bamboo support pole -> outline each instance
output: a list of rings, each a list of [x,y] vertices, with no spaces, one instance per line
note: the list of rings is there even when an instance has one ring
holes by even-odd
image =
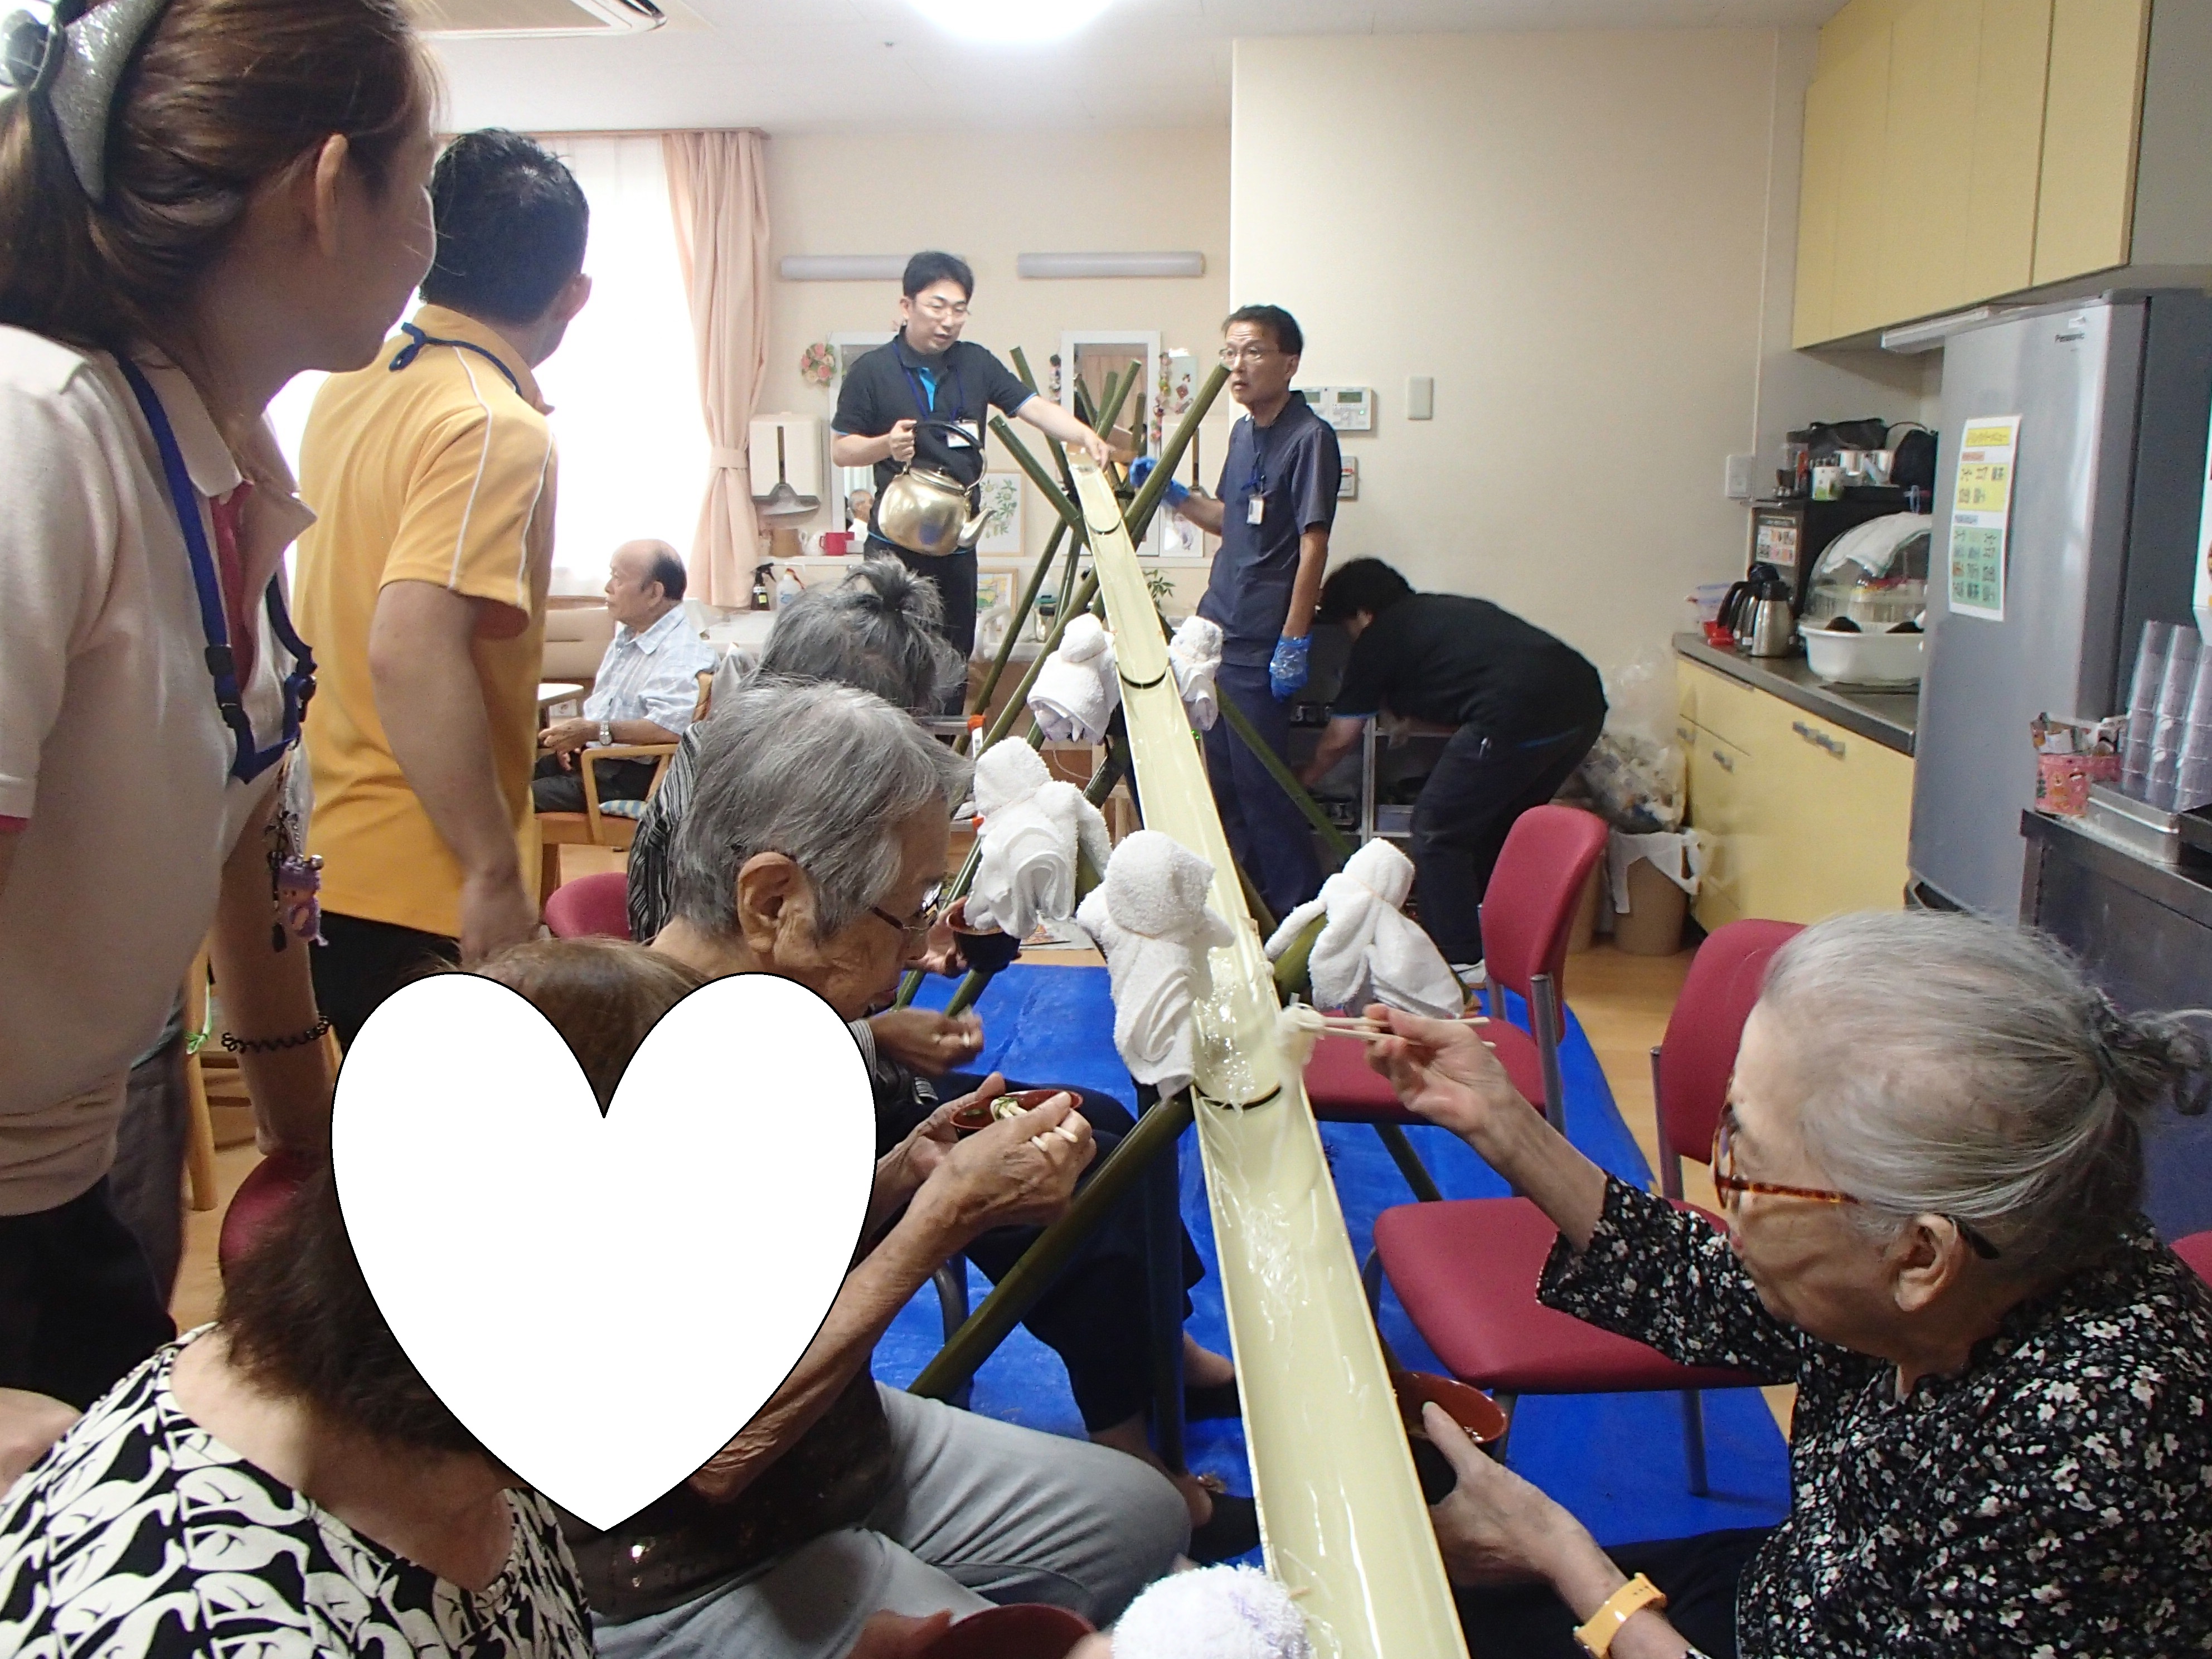
[[[1224,695],[1218,699],[1219,714],[1228,721],[1235,735],[1260,762],[1296,806],[1322,836],[1339,860],[1348,860],[1355,849],[1288,768],[1259,734],[1231,699]]]
[[[1057,558],[1062,543],[1069,531],[1065,520],[1056,525],[1024,591],[987,676],[967,712],[972,714],[986,710],[1006,667],[1045,579]],[[968,734],[964,731],[955,743],[956,752],[967,753]]]

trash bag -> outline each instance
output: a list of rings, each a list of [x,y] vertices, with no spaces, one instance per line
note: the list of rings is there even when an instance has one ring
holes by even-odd
[[[1569,795],[1605,819],[1613,829],[1631,834],[1668,833],[1680,828],[1684,815],[1686,760],[1674,741],[1675,703],[1671,660],[1649,651],[1634,660],[1604,674],[1608,710],[1605,727],[1570,786]]]

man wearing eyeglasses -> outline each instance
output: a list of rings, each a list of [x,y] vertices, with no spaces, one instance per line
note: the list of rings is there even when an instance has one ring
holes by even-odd
[[[1255,304],[1235,311],[1226,321],[1221,360],[1229,371],[1228,391],[1247,414],[1233,428],[1216,499],[1173,485],[1167,493],[1175,511],[1222,539],[1198,613],[1220,625],[1224,637],[1216,690],[1231,701],[1274,751],[1287,759],[1291,697],[1307,683],[1311,627],[1326,563],[1342,466],[1335,433],[1291,389],[1303,349],[1303,334],[1293,316],[1279,307]],[[1231,848],[1274,914],[1284,915],[1314,895],[1321,876],[1307,821],[1273,778],[1224,723],[1206,733],[1208,772]]]
[[[988,349],[962,339],[975,284],[969,265],[950,253],[931,251],[914,254],[904,270],[899,335],[857,360],[845,375],[833,424],[832,459],[842,467],[873,466],[876,501],[890,481],[912,462],[970,487],[971,495],[984,471],[984,422],[992,406],[1091,454],[1103,468],[1110,459],[1104,441],[1066,410],[1036,395]],[[973,654],[978,561],[972,547],[943,556],[918,556],[883,537],[872,507],[866,551],[872,556],[895,556],[938,588],[944,604],[944,635],[965,656]],[[924,425],[925,421],[950,422],[955,429]]]

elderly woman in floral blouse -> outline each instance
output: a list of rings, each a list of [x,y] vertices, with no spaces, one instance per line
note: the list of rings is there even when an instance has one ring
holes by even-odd
[[[1711,1656],[2171,1656],[2212,1649],[2212,1297],[2138,1214],[2146,1126],[2163,1103],[2201,1112],[2207,1047],[2175,1019],[2121,1017],[2060,957],[2032,938],[1963,916],[1849,915],[1807,930],[1778,954],[1744,1034],[1715,1164],[1728,1232],[1604,1175],[1525,1106],[1473,1029],[1374,1009],[1400,1035],[1376,1044],[1376,1060],[1412,1110],[1455,1132],[1544,1209],[1561,1231],[1539,1286],[1541,1300],[1697,1365],[1732,1366],[1797,1387],[1791,1514],[1770,1533],[1718,1534],[1606,1554],[1557,1503],[1480,1455],[1459,1455],[1460,1486],[1432,1513],[1475,1654],[1576,1654],[1571,1629],[1611,1605],[1639,1564],[1674,1602],[1605,1619],[1618,1659]]]

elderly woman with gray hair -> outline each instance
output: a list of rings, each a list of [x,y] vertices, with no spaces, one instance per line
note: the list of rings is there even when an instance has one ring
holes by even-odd
[[[1089,1126],[1066,1093],[961,1140],[933,1113],[879,1159],[865,1246],[815,1340],[781,1389],[734,1441],[676,1489],[608,1534],[568,1527],[606,1659],[737,1654],[759,1659],[828,1659],[851,1646],[867,1613],[967,1613],[997,1601],[1051,1601],[1106,1621],[1178,1556],[1190,1532],[1184,1500],[1158,1471],[1109,1449],[1010,1425],[876,1385],[868,1373],[872,1350],[892,1319],[941,1264],[994,1228],[1048,1221],[1062,1211],[1093,1150]],[[966,785],[968,767],[896,708],[851,687],[759,680],[733,696],[702,734],[694,797],[672,849],[673,916],[652,948],[708,976],[769,971],[805,983],[850,1020],[881,999],[916,951],[945,864],[951,805]]]
[[[1526,1106],[1474,1029],[1373,1009],[1398,1035],[1376,1044],[1375,1060],[1411,1110],[1460,1134],[1560,1229],[1538,1291],[1542,1301],[1698,1366],[1736,1367],[1796,1388],[1791,1514],[1777,1528],[1603,1553],[1564,1508],[1462,1443],[1459,1486],[1432,1514],[1474,1654],[1574,1655],[1573,1626],[1639,1602],[1638,1568],[1673,1600],[1600,1620],[1619,1659],[1684,1656],[2175,1655],[2212,1649],[2212,1297],[2139,1214],[2147,1126],[2163,1103],[2202,1111],[2208,1048],[2179,1018],[2123,1017],[2059,955],[2032,937],[1969,917],[1911,913],[1847,915],[1808,929],[1778,952],[1744,1033],[1714,1158],[1726,1232],[1601,1172]]]

